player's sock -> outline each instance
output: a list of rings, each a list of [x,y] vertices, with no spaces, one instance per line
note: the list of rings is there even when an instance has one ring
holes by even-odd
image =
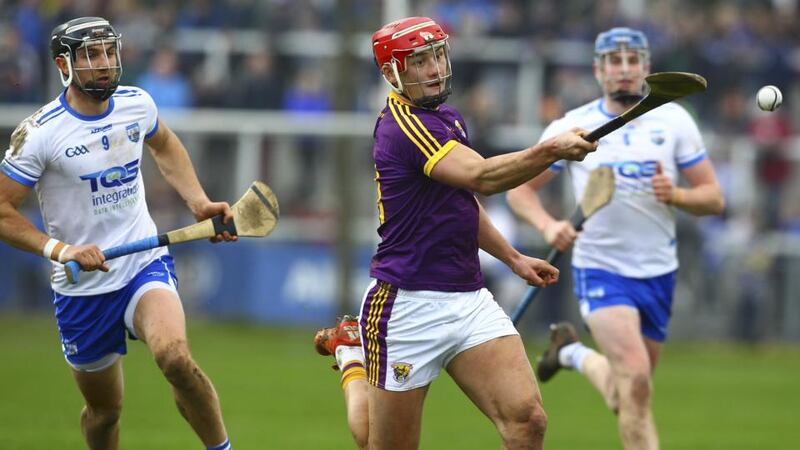
[[[583,374],[582,365],[583,367],[583,362],[587,356],[595,352],[595,351],[579,342],[575,342],[562,347],[559,351],[559,361],[562,366],[572,368]]]
[[[364,366],[364,362],[363,351],[361,347],[339,345],[336,349],[335,354],[336,361],[338,366],[342,372],[341,384],[343,389],[346,389],[347,385],[352,382],[358,380],[366,380],[366,372]]]
[[[232,448],[230,441],[227,437],[226,439],[223,443],[216,446],[208,447],[207,446],[207,450],[231,450]]]

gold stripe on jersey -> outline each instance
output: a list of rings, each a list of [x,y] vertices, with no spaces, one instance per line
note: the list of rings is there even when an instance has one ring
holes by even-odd
[[[431,152],[432,157],[437,151],[441,150],[441,146],[438,141],[431,136],[429,132],[418,118],[411,111],[407,104],[394,100],[395,108],[398,113],[395,117],[396,120],[403,120],[406,128],[414,132],[415,135],[419,141],[426,145],[427,149]]]
[[[424,167],[424,171],[425,175],[430,177],[432,171],[436,164],[454,148],[459,142],[455,140],[450,140],[444,145],[440,151],[427,161]]]
[[[410,109],[406,104],[403,108],[404,112],[410,117],[418,124],[418,128],[422,130],[430,142],[434,144],[434,145],[438,150],[436,151],[441,151],[442,147],[438,141],[431,135],[429,131],[420,120],[417,115],[413,114]]]
[[[375,177],[374,179],[376,183],[377,187],[377,203],[379,215],[379,224],[383,224],[385,220],[385,215],[384,206],[382,200],[381,186],[380,179],[380,175],[375,165]]]
[[[388,103],[390,111],[401,129],[406,135],[422,152],[428,159],[436,152],[425,145],[421,144],[416,138],[414,134],[407,129],[404,120],[400,116],[400,114],[397,110],[401,107],[394,102],[390,99]]]

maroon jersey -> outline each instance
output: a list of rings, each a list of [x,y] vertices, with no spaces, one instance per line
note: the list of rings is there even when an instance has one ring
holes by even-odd
[[[371,262],[370,276],[406,290],[429,290],[459,292],[478,290],[484,286],[478,258],[479,209],[477,201],[471,191],[446,185],[430,178],[430,174],[436,164],[458,143],[469,146],[463,118],[454,108],[442,103],[435,111],[419,108],[392,92],[375,126],[373,154],[375,163],[380,225],[378,231],[382,240]]]

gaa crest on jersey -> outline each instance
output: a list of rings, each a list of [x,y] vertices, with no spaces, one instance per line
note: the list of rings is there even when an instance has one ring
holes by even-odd
[[[652,143],[656,145],[662,145],[665,141],[665,135],[664,130],[651,130],[650,133],[650,138]]]
[[[458,120],[455,120],[454,124],[459,131],[462,136],[462,137],[466,139],[467,137],[466,133],[462,126]]]
[[[402,362],[398,362],[391,365],[393,372],[393,376],[395,381],[399,383],[405,382],[409,376],[413,366],[412,364]]]
[[[135,143],[139,141],[140,137],[140,130],[138,122],[134,122],[136,123],[131,124],[126,127],[127,136],[130,141]]]

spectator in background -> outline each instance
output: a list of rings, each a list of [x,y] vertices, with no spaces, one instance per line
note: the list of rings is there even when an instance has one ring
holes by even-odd
[[[265,49],[255,53],[247,55],[240,68],[234,76],[229,92],[226,98],[226,106],[237,108],[275,110],[281,106],[282,87],[278,76],[274,69],[272,53]],[[298,107],[294,103],[297,99],[291,99],[291,107]],[[327,97],[324,101],[328,101]]]
[[[149,70],[137,81],[137,85],[149,92],[161,109],[178,108],[186,108],[192,106],[193,96],[190,84],[186,78],[178,69],[178,56],[174,49],[167,47],[159,47],[153,59]]]
[[[17,10],[14,20],[16,28],[20,34],[19,38],[23,46],[28,46],[35,49],[38,49],[47,44],[46,39],[47,34],[45,30],[46,26],[45,20],[40,13],[41,0],[24,0]]]
[[[37,51],[20,38],[19,33],[14,29],[7,29],[2,34],[2,40],[0,40],[0,102],[15,103],[35,102],[41,100],[42,94],[39,88],[41,80],[41,68]]]
[[[792,177],[792,163],[786,153],[788,140],[791,135],[791,125],[787,117],[779,113],[772,113],[757,116],[751,127],[752,136],[757,146],[756,161],[756,177],[762,189],[760,205],[761,205],[764,224],[768,229],[774,229],[779,227],[781,220],[781,209],[785,188]]]
[[[226,22],[226,9],[222,2],[211,0],[192,0],[187,2],[178,14],[176,24],[180,28],[221,28]]]
[[[324,87],[321,73],[314,68],[308,67],[302,67],[296,75],[294,84],[286,90],[283,100],[283,108],[288,111],[297,113],[320,112],[330,111],[332,104],[328,91]]]
[[[330,90],[325,89],[321,73],[317,68],[305,67],[300,69],[294,78],[294,83],[286,92],[283,98],[283,110],[299,114],[325,112],[332,109],[332,100],[329,94]],[[297,197],[298,206],[302,209],[307,206],[312,194],[318,190],[316,185],[319,177],[321,159],[326,155],[318,150],[321,145],[320,139],[310,136],[301,136],[298,143],[299,150],[294,153],[298,159],[299,167],[304,167],[304,176],[297,180],[299,184],[293,191]]]

